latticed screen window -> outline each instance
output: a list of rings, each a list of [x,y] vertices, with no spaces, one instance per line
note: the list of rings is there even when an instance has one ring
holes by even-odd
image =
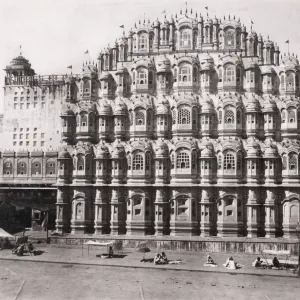
[[[241,124],[241,113],[238,109],[237,114],[237,124]]]
[[[232,110],[228,109],[226,109],[225,112],[224,116],[224,120],[225,124],[233,124],[235,120],[234,116],[234,112]]]
[[[222,121],[222,112],[220,109],[219,114],[219,122],[221,125]]]
[[[175,109],[173,110],[172,111],[172,123],[175,124],[176,124],[176,117],[177,113]]]
[[[150,170],[150,154],[148,153],[146,153],[145,162],[145,168],[146,170]]]
[[[235,168],[235,160],[234,156],[230,153],[227,153],[224,158],[224,170],[234,170]]]
[[[41,174],[41,164],[38,162],[33,162],[31,166],[31,173],[32,175]]]
[[[137,80],[138,84],[147,84],[147,74],[146,70],[140,70],[137,75]]]
[[[144,163],[142,155],[138,154],[136,154],[133,159],[133,170],[143,170],[144,166]]]
[[[146,34],[142,34],[139,36],[138,45],[138,49],[141,50],[145,50],[147,47],[147,36]]]
[[[290,153],[289,156],[289,170],[297,170],[297,155],[294,153]]]
[[[150,126],[152,121],[152,117],[151,110],[147,110],[147,125]]]
[[[229,29],[231,30],[227,30],[224,34],[225,46],[227,48],[233,48],[234,46],[234,39],[235,31],[233,29]]]
[[[55,162],[51,161],[49,162],[47,162],[46,165],[46,174],[52,175],[55,174]]]
[[[177,156],[177,161],[176,166],[177,164],[177,169],[186,169],[190,167],[190,162],[189,155],[185,152],[180,152]]]
[[[140,110],[136,112],[136,116],[135,121],[136,125],[145,125],[145,117],[144,113]]]
[[[294,74],[292,72],[288,72],[286,75],[286,82],[287,88],[294,88]]]
[[[292,110],[288,110],[288,119],[289,123],[293,123],[297,120],[296,119],[295,111],[291,109]]]
[[[184,66],[180,68],[179,75],[179,81],[182,82],[190,82],[191,80],[191,72],[190,67],[186,66]]]
[[[218,157],[218,169],[221,169],[222,167],[222,157],[220,154]]]
[[[87,115],[85,114],[81,114],[81,126],[87,126]]]
[[[282,169],[285,170],[287,169],[287,156],[284,154],[282,158]]]
[[[192,169],[195,169],[196,167],[196,154],[193,150],[192,155]]]
[[[149,85],[152,85],[153,83],[153,73],[151,70],[149,73]]]
[[[224,73],[224,82],[233,83],[235,82],[235,67],[233,65],[230,65],[226,66]]]
[[[190,116],[190,111],[188,109],[184,108],[183,108],[178,111],[178,124],[190,124],[191,121]]]
[[[180,32],[180,47],[190,47],[191,45],[191,36],[190,31],[189,29],[185,29]]]
[[[11,175],[13,171],[12,164],[12,162],[5,162],[3,165],[3,174],[6,175]]]
[[[83,155],[79,155],[77,159],[77,170],[84,170],[84,160]]]

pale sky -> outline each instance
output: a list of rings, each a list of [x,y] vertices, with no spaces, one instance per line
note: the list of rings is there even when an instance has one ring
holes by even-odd
[[[11,60],[15,56],[19,55],[19,45],[22,45],[22,51],[24,56],[29,59],[36,73],[41,75],[58,74],[64,74],[68,72],[67,66],[73,65],[73,73],[80,73],[82,62],[88,57],[83,53],[88,49],[92,60],[96,61],[99,52],[109,43],[113,46],[114,40],[122,34],[122,30],[119,26],[124,24],[127,32],[137,22],[144,19],[144,12],[147,20],[152,21],[163,18],[162,10],[166,10],[167,16],[179,14],[180,8],[185,8],[185,1],[173,0],[37,0],[0,0],[0,68],[3,69]],[[229,15],[239,17],[249,30],[251,18],[254,22],[253,29],[265,37],[269,34],[271,39],[278,43],[282,53],[287,51],[286,39],[290,39],[290,52],[300,53],[300,0],[190,0],[187,7],[206,15],[205,5],[209,7],[209,16],[218,18]],[[4,79],[4,72],[2,72],[0,82],[2,87]],[[3,90],[0,99],[3,99]]]

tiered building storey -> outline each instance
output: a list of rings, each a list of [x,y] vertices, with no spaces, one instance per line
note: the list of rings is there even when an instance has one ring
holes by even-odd
[[[20,55],[6,67],[4,114],[2,118],[0,176],[2,187],[9,187],[10,192],[23,186],[25,193],[16,193],[16,198],[30,200],[33,194],[28,188],[43,188],[43,197],[56,201],[56,228],[58,232],[137,235],[207,236],[292,237],[299,219],[300,179],[299,153],[300,149],[300,104],[299,97],[300,69],[297,57],[290,54],[281,55],[277,44],[253,31],[248,31],[237,18],[212,19],[185,11],[173,17],[154,22],[142,21],[100,54],[96,63],[87,62],[83,64],[81,75],[61,76],[37,76],[27,60]]]

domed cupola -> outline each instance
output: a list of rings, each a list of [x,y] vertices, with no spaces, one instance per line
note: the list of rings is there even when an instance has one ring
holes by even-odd
[[[113,132],[113,120],[112,115],[113,115],[111,106],[105,99],[101,99],[99,104],[98,111],[99,137],[100,140],[106,140],[110,139],[111,135]]]
[[[113,151],[111,155],[112,165],[112,170],[111,174],[112,178],[112,181],[113,185],[115,183],[122,184],[126,182],[127,174],[127,169],[126,156],[125,149],[121,142],[117,139],[116,140],[113,145]]]
[[[263,105],[262,111],[264,115],[264,127],[265,137],[274,137],[277,127],[276,121],[277,119],[278,111],[276,103],[272,98],[272,96],[266,96],[264,100]]]
[[[105,98],[109,98],[109,99],[114,95],[115,87],[115,82],[113,77],[109,72],[105,71],[101,74],[100,78],[102,95]]]
[[[246,116],[246,132],[248,137],[253,136],[259,136],[260,132],[260,129],[263,121],[261,117],[260,103],[258,99],[256,98],[255,94],[249,94],[248,97],[246,104],[246,112],[245,110]]]
[[[118,139],[125,139],[128,128],[128,110],[127,106],[121,97],[117,97],[115,101],[115,105],[113,109],[114,120],[114,124],[115,138]]]
[[[158,83],[157,90],[158,94],[168,94],[171,87],[171,74],[172,76],[171,67],[171,63],[169,59],[165,56],[161,57],[159,57],[157,61],[157,68],[156,66],[157,74],[157,79]]]
[[[214,59],[207,53],[206,53],[201,56],[200,59],[200,63],[201,83],[201,88],[202,92],[205,92],[210,93],[212,90],[212,84],[213,82],[212,77],[214,69]]]
[[[169,181],[169,148],[166,142],[164,142],[164,139],[158,139],[158,140],[155,147],[155,159],[154,157],[155,163],[155,183],[168,183]]]
[[[255,138],[251,137],[248,141],[247,146],[246,144],[246,149],[247,157],[246,155],[247,164],[246,168],[247,176],[247,183],[259,183],[261,180],[261,171],[263,166],[261,164],[261,149],[259,144],[256,140]]]
[[[246,41],[247,49],[247,56],[252,56],[252,57],[257,55],[257,41],[258,41],[256,32],[252,30],[251,30],[247,37],[247,43]]]
[[[84,100],[96,100],[98,97],[98,93],[100,88],[100,84],[98,80],[98,71],[97,66],[93,63],[87,63],[83,65],[82,74],[82,79],[80,83],[80,97]]]
[[[201,152],[201,156],[199,156],[200,164],[200,169],[201,183],[213,183],[213,180],[214,182],[216,176],[216,172],[215,157],[213,144],[209,142],[205,142],[200,148],[202,148]]]
[[[273,41],[270,40],[269,37],[269,35],[266,40],[264,42],[263,49],[264,65],[267,65],[274,64],[274,45]]]
[[[108,147],[106,146],[104,142],[99,142],[101,143],[97,146],[96,157],[95,156],[96,164],[96,183],[99,184],[106,184],[109,182],[110,178],[111,165],[110,162],[110,155]]]
[[[266,145],[264,151],[264,155],[263,155],[265,167],[265,184],[268,183],[276,183],[281,179],[280,176],[281,172],[280,167],[280,158],[279,158],[277,146],[271,141],[273,140],[267,140]]]
[[[171,118],[169,105],[168,101],[164,98],[163,98],[159,100],[157,104],[155,113],[156,117],[156,131],[157,137],[166,138],[170,137]]]
[[[69,184],[70,180],[71,171],[72,167],[72,162],[70,153],[68,151],[67,147],[64,147],[60,152],[59,150],[58,159],[57,157],[58,165],[58,178],[57,183],[60,184]]]
[[[61,116],[60,114],[61,119],[62,129],[61,128],[62,137],[62,141],[64,141],[68,143],[72,143],[73,138],[75,133],[76,125],[75,113],[74,112],[70,107],[70,105],[67,105],[62,107]]]
[[[210,99],[209,94],[205,94],[201,97],[203,97],[200,101],[201,109],[199,114],[200,116],[200,120],[199,133],[200,133],[202,137],[209,137],[213,135],[214,129],[214,122],[216,119],[215,112],[212,100]]]
[[[299,75],[300,73],[299,60],[293,55],[288,54],[287,56],[286,54],[282,56],[279,74],[280,78],[280,93],[286,95],[294,95],[299,93],[300,76]]]

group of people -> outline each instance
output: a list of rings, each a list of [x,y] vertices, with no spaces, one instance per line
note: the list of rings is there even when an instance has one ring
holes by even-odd
[[[263,267],[263,268],[267,267],[267,264],[263,262],[260,258],[261,257],[257,257],[255,261],[254,261],[252,265],[257,268]],[[281,268],[280,263],[276,256],[272,259],[272,265],[269,265],[274,268],[278,268],[279,270],[280,266]]]
[[[13,248],[12,250],[12,254],[16,254],[18,256],[22,256],[26,253],[29,253],[29,255],[36,255],[36,251],[37,251],[34,247],[32,243],[30,243],[26,246],[23,242],[23,244],[18,245]]]
[[[154,263],[155,265],[160,264],[167,264],[168,262],[167,256],[166,256],[165,252],[162,252],[162,254],[157,253],[154,258]]]

